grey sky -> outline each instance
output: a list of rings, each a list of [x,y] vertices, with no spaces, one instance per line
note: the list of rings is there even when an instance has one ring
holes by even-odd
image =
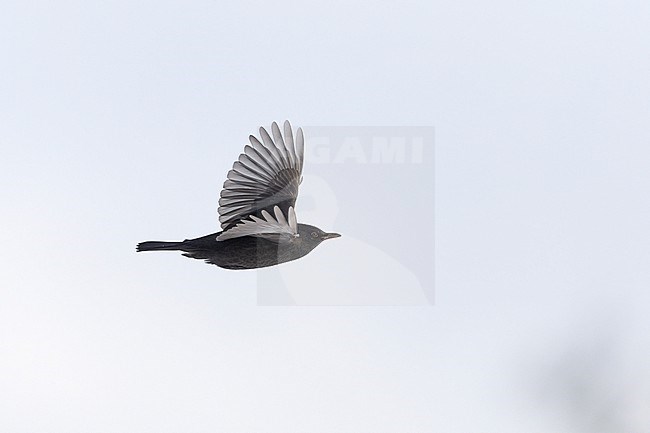
[[[647,361],[650,354],[649,287],[650,156],[649,3],[626,1],[328,3],[167,1],[59,2],[7,2],[0,13],[0,160],[0,235],[4,246],[0,251],[0,425],[10,432],[215,432],[595,432],[593,420],[605,413],[600,431],[649,431]],[[434,126],[436,133],[436,302],[434,307],[257,307],[257,273],[229,272],[172,254],[135,255],[135,243],[150,238],[184,239],[217,230],[217,198],[226,173],[255,127],[286,119],[295,125]],[[304,260],[327,263],[346,250],[333,242]],[[414,225],[387,209],[384,230],[408,230]]]

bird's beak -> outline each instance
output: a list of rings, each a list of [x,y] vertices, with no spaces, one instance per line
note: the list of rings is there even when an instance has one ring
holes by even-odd
[[[333,238],[337,238],[341,236],[340,234],[336,233],[325,233],[322,237],[323,240],[331,239]]]

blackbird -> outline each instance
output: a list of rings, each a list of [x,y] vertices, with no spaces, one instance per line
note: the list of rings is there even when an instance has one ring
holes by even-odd
[[[283,135],[275,121],[271,128],[272,137],[262,126],[259,130],[261,141],[253,135],[249,136],[250,145],[246,145],[242,153],[229,172],[220,195],[218,211],[222,231],[201,237],[177,242],[151,241],[138,243],[136,251],[182,251],[184,256],[202,260],[226,269],[250,269],[266,267],[294,260],[306,255],[326,239],[341,237],[336,233],[327,233],[314,226],[298,223],[294,208],[302,178],[304,155],[304,136],[301,128],[297,129],[295,143],[290,123],[285,121]]]

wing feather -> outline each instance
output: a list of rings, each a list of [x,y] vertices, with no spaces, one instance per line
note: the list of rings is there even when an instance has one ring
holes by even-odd
[[[255,168],[252,168],[248,165],[240,161],[236,161],[233,166],[233,170],[243,175],[256,181],[271,181],[273,178],[266,173]]]
[[[304,136],[302,128],[298,128],[297,132],[296,143],[296,150],[295,152],[297,156],[297,161],[298,170],[302,173],[304,158]]]
[[[296,166],[297,162],[297,158],[295,149],[294,145],[293,136],[290,124],[287,120],[284,123],[284,142],[290,158],[292,166]]]

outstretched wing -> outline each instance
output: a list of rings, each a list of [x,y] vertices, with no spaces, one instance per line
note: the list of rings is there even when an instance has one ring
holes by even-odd
[[[298,128],[295,143],[290,123],[287,120],[284,124],[284,135],[274,121],[271,130],[273,139],[264,128],[260,128],[261,141],[251,135],[249,139],[251,144],[246,146],[228,174],[219,199],[219,220],[224,233],[219,237],[223,237],[243,220],[256,221],[250,217],[265,218],[264,211],[269,215],[275,214],[275,207],[279,208],[281,215],[289,216],[295,205],[301,180],[304,156],[304,138],[302,129]]]

